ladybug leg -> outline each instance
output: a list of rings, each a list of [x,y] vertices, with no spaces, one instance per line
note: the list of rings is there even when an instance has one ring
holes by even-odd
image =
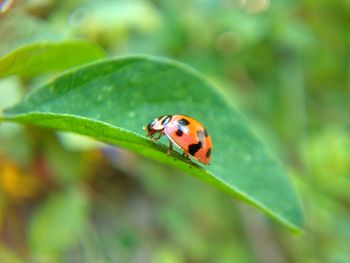
[[[159,136],[154,138],[152,136],[152,140],[155,141],[159,140],[163,134],[161,133],[159,133]]]
[[[170,156],[171,154],[172,148],[173,150],[173,145],[171,141],[169,141],[170,144],[169,145],[168,152],[167,150],[167,155]]]
[[[182,154],[186,159],[190,160],[189,155],[188,153],[183,152],[183,154]]]

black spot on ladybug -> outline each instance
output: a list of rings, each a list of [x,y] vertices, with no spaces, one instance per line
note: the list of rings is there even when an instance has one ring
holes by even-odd
[[[205,138],[206,137],[208,137],[208,133],[206,129],[204,129]]]
[[[183,135],[183,131],[180,129],[179,128],[176,132],[176,135],[180,137]]]
[[[178,122],[179,125],[186,126],[190,124],[190,122],[188,120],[184,119],[180,119]]]
[[[200,141],[196,144],[190,144],[188,148],[189,154],[191,154],[193,156],[200,150],[202,146],[202,142]]]
[[[211,155],[211,148],[209,148],[206,153],[206,157],[209,158]]]
[[[203,143],[204,140],[205,132],[201,131],[203,130],[198,130],[197,132],[198,140]]]

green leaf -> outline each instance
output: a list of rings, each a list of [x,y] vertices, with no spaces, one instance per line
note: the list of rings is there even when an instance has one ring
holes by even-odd
[[[30,44],[16,49],[0,58],[0,78],[15,74],[24,77],[29,77],[44,73],[65,69],[71,67],[98,59],[104,57],[104,52],[97,46],[89,42],[81,40],[69,40],[71,41],[57,42],[43,42]]]
[[[29,231],[29,244],[33,252],[40,254],[50,253],[67,248],[75,242],[84,227],[87,216],[88,208],[86,199],[82,192],[78,189],[73,188],[63,193],[55,193],[38,209],[31,219]]]
[[[303,217],[299,201],[284,171],[252,133],[242,118],[221,93],[209,84],[195,71],[181,64],[168,60],[142,56],[130,56],[92,64],[70,72],[30,94],[27,98],[14,107],[5,111],[2,118],[22,123],[31,124],[79,133],[128,149],[141,155],[184,171],[214,185],[227,192],[254,205],[293,230],[299,231],[303,224]],[[170,158],[166,155],[167,145],[153,142],[146,138],[142,126],[159,115],[177,113],[191,116],[202,122],[207,128],[212,137],[214,149],[211,166],[196,165],[188,161],[175,151]]]
[[[0,55],[7,53],[14,49],[19,47],[30,43],[34,43],[40,41],[57,41],[61,40],[65,37],[63,30],[53,26],[45,21],[34,17],[27,14],[23,12],[15,10],[10,10],[12,11],[0,17],[0,34],[1,38],[0,45]]]

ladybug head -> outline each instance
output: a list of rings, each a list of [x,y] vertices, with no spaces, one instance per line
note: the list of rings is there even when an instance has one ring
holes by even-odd
[[[172,116],[170,115],[162,115],[164,116],[160,116],[152,121],[142,128],[148,132],[148,135],[146,136],[150,136],[157,132],[161,132],[165,127],[168,122],[170,121]]]

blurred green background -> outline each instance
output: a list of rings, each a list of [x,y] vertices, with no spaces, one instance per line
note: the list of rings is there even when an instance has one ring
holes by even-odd
[[[271,1],[267,0],[142,0],[108,1],[78,0],[66,1],[30,0],[26,1],[2,1],[2,15],[7,16],[16,11],[23,12],[57,38],[83,37],[97,43],[111,56],[139,53],[167,56],[186,63],[198,69],[213,83],[231,94],[231,98],[287,170],[304,203],[306,222],[304,234],[296,236],[258,212],[211,187],[195,179],[127,152],[74,135],[5,123],[0,126],[0,262],[153,262],[166,263],[189,262],[350,262],[350,11],[350,2],[346,0]],[[0,108],[11,105],[44,79],[40,78],[29,80],[10,77],[0,80]],[[12,38],[10,34],[0,36],[0,42],[6,43]],[[13,28],[13,36],[27,29],[23,28]]]

